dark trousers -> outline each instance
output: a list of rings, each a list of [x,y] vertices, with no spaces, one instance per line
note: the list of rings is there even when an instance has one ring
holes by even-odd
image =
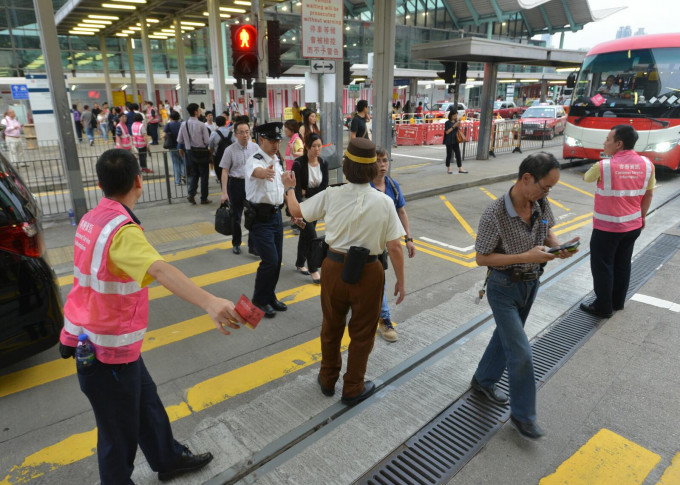
[[[137,361],[127,364],[112,365],[96,362],[93,368],[78,373],[80,388],[90,401],[95,416],[98,432],[97,451],[101,485],[122,485],[133,484],[131,477],[134,467],[134,461],[138,443],[153,471],[166,471],[183,450],[183,446],[174,439],[168,416],[157,393],[157,389],[140,356]]]
[[[281,210],[277,210],[266,222],[255,221],[249,233],[254,247],[261,259],[256,275],[253,301],[261,305],[269,304],[276,300],[275,292],[280,272],[282,260],[283,232]]]
[[[316,221],[312,222],[307,222],[305,227],[300,229],[300,232],[297,249],[296,267],[301,267],[305,266],[305,262],[308,264],[308,270],[312,273],[319,271],[317,267],[312,266],[311,250],[312,246],[311,244],[312,240],[317,237],[315,229],[316,225]]]
[[[189,179],[188,196],[194,196],[197,194],[199,178],[200,177],[201,200],[208,200],[209,163],[195,163],[191,154],[191,150],[189,150],[184,153],[186,153],[187,164],[189,168],[188,173]]]
[[[152,145],[157,145],[158,143],[158,123],[148,123],[147,127],[148,133],[152,140]]]
[[[227,191],[232,211],[232,221],[233,225],[232,230],[232,246],[240,246],[242,243],[242,237],[241,220],[244,208],[244,202],[246,197],[245,186],[245,180],[233,177],[229,177],[227,181]],[[252,239],[249,233],[248,240],[248,247],[253,248]]]
[[[80,121],[76,121],[75,124],[77,138],[79,142],[82,142],[83,136],[83,127]]]
[[[603,313],[610,313],[614,310],[623,309],[629,285],[632,255],[635,241],[641,233],[641,229],[618,233],[593,229],[590,244],[591,255],[590,260],[596,299],[593,305],[599,311]]]
[[[137,147],[140,166],[140,167],[145,168],[147,168],[147,153],[148,149],[145,145],[145,147]]]
[[[372,350],[382,301],[385,274],[382,264],[378,261],[365,264],[360,280],[355,284],[351,285],[344,282],[341,277],[344,264],[326,258],[322,264],[321,283],[321,303],[323,315],[321,334],[322,359],[320,373],[321,382],[324,388],[332,389],[338,379],[342,364],[341,343],[346,326],[350,337],[346,372],[344,376],[343,397],[350,398],[357,396],[364,390],[364,379],[368,358]],[[351,308],[351,317],[347,324],[347,314]]]
[[[445,163],[447,168],[450,167],[451,158],[453,153],[455,153],[455,157],[458,168],[461,168],[462,164],[461,157],[460,146],[457,142],[456,144],[449,144],[445,145],[446,147],[446,159]]]

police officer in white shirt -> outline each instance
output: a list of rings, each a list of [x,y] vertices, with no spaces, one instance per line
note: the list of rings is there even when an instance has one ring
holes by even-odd
[[[252,302],[264,311],[267,318],[273,318],[277,311],[285,311],[288,307],[276,298],[275,290],[279,277],[282,260],[283,230],[281,211],[284,197],[284,188],[281,180],[282,166],[278,154],[282,133],[283,123],[273,122],[260,125],[255,129],[260,145],[259,150],[246,161],[245,174],[246,201],[245,222],[255,249],[262,260],[257,271]]]

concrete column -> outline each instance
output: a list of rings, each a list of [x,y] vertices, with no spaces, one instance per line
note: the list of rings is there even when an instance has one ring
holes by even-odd
[[[138,102],[138,91],[135,72],[133,51],[132,42],[133,38],[127,37],[127,50],[129,66],[130,78],[130,88],[133,94],[133,102]]]
[[[73,121],[70,109],[56,27],[52,0],[34,0],[34,6],[42,47],[46,72],[51,88],[50,90],[58,132],[60,153],[65,167],[71,203],[76,218],[78,222],[87,211],[87,207],[75,138]],[[65,213],[68,208],[64,208]]]
[[[544,79],[541,80],[540,98],[540,102],[545,102],[547,97],[547,89],[548,81]]]
[[[106,42],[106,38],[102,35],[100,38],[100,47],[102,58],[102,63],[104,74],[105,82],[106,98],[111,107],[113,107],[113,100],[112,91],[108,61]]]
[[[268,60],[266,40],[266,22],[264,18],[264,11],[263,2],[259,0],[252,0],[252,13],[258,33],[258,73],[257,82],[266,83],[266,74],[268,66]],[[257,99],[257,113],[258,125],[269,121],[267,98]]]
[[[152,101],[157,109],[159,104],[155,94],[155,87],[153,75],[153,66],[151,56],[150,41],[148,37],[148,28],[146,24],[146,19],[144,15],[140,15],[139,19],[141,27],[141,39],[143,54],[146,78],[147,95],[146,100],[148,101]]]
[[[490,140],[492,131],[493,117],[493,105],[496,89],[498,70],[498,63],[485,63],[483,85],[480,103],[480,118],[479,135],[476,160],[489,160]]]
[[[336,163],[338,167],[336,178],[336,183],[342,183],[343,178],[342,167],[342,161],[344,152],[343,139],[344,134],[343,125],[343,94],[344,90],[343,79],[343,60],[336,60],[335,87],[335,104],[332,115],[333,117],[332,121],[334,129],[330,133],[330,140],[324,142],[333,144],[336,149]]]
[[[374,4],[374,56],[373,69],[374,91],[374,113],[372,125],[373,131],[373,140],[376,144],[385,148],[390,156],[392,144],[392,99],[394,79],[394,71],[396,36],[396,0],[385,0]]]
[[[559,49],[563,49],[564,42],[565,36],[565,31],[561,32],[560,37]]]
[[[214,114],[215,117],[225,109],[226,93],[225,68],[223,50],[223,34],[222,25],[219,8],[220,4],[219,0],[208,0],[209,26],[209,33],[211,52],[212,70],[215,104],[217,113]]]
[[[407,98],[411,101],[412,105],[413,103],[416,99],[418,92],[418,79],[416,78],[411,78],[409,81],[409,98]],[[413,106],[411,110],[413,112],[415,108],[415,106]]]
[[[180,85],[179,96],[180,105],[182,109],[182,119],[189,119],[187,108],[188,102],[188,81],[185,63],[184,52],[184,48],[179,18],[175,18],[173,22],[175,31],[175,42],[178,71],[179,83]]]

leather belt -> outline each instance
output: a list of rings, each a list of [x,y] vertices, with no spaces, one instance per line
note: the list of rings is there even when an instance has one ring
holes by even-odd
[[[329,250],[326,257],[332,261],[340,263],[344,263],[346,255],[344,253],[340,253],[333,250]],[[369,255],[365,263],[370,263],[374,262],[378,260],[378,255]]]
[[[516,269],[513,268],[505,270],[494,270],[503,274],[508,275],[513,282],[532,281],[539,279],[543,273],[543,269],[541,268],[535,270],[527,271],[523,271]]]

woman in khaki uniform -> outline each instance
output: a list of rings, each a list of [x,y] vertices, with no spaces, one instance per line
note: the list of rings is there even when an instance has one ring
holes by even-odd
[[[312,221],[324,218],[326,227],[326,242],[329,246],[328,254],[322,265],[321,280],[321,301],[323,316],[321,333],[322,361],[318,381],[324,395],[332,396],[341,370],[341,341],[346,325],[351,339],[348,352],[347,370],[344,376],[342,402],[352,407],[375,392],[375,385],[370,381],[364,381],[368,357],[373,347],[384,287],[384,270],[378,258],[386,247],[397,279],[394,295],[398,295],[397,305],[403,300],[405,294],[402,246],[399,239],[406,234],[394,209],[394,203],[388,196],[373,189],[369,183],[378,175],[375,144],[365,138],[354,138],[350,142],[343,160],[343,172],[349,183],[339,187],[331,187],[299,204],[294,193],[296,182],[293,172],[286,172],[281,176],[285,191],[284,199],[292,216]],[[352,314],[348,324],[347,315],[351,308]],[[353,265],[355,255],[360,262]]]

